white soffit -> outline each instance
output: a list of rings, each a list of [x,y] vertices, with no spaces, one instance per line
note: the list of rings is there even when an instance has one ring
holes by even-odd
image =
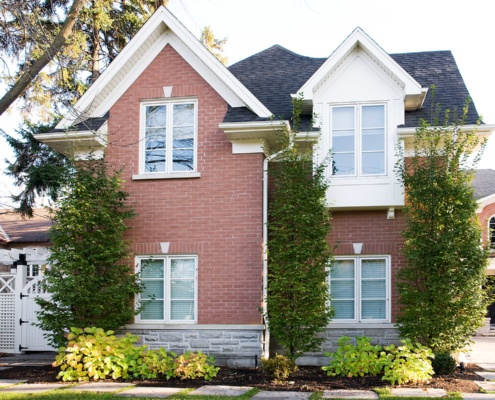
[[[76,104],[73,111],[63,118],[57,126],[58,129],[65,129],[74,124],[86,119],[103,116],[148,66],[166,45],[170,44],[227,102],[231,107],[247,107],[260,117],[269,117],[271,113],[236,77],[212,54],[164,7],[160,7],[150,18],[103,73],[90,87]]]
[[[421,106],[426,95],[426,90],[394,60],[379,46],[359,27],[354,30],[323,64],[296,93],[304,93],[304,100],[312,101],[313,95],[327,80],[346,60],[350,55],[356,51],[361,51],[365,53],[394,81],[404,90],[406,110],[412,110],[417,109]]]

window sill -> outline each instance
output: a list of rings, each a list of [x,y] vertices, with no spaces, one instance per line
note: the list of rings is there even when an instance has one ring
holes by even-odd
[[[198,178],[202,177],[200,172],[185,172],[183,173],[156,173],[138,174],[132,176],[132,180],[145,180],[166,179],[179,179]]]
[[[385,329],[397,328],[396,323],[384,322],[339,322],[331,321],[327,326],[327,328],[339,329],[352,329],[375,328],[387,328]]]

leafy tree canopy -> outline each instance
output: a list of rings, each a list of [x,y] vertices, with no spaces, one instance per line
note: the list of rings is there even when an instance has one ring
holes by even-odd
[[[49,259],[50,265],[44,272],[45,284],[52,295],[51,299],[36,299],[41,306],[39,314],[39,326],[49,333],[50,342],[57,346],[63,346],[66,341],[64,335],[72,327],[82,328],[92,326],[96,326],[106,330],[115,330],[128,323],[137,312],[132,304],[132,296],[142,291],[138,277],[133,273],[129,265],[129,247],[122,237],[126,229],[126,220],[133,217],[134,213],[127,203],[128,193],[121,188],[122,183],[119,172],[110,173],[105,162],[100,160],[94,160],[76,165],[74,174],[70,177],[54,212],[54,225],[51,230],[51,255]]]
[[[480,246],[481,230],[476,214],[477,204],[474,198],[471,182],[473,175],[473,154],[484,143],[476,131],[463,128],[463,118],[458,122],[450,123],[448,113],[442,122],[436,117],[432,125],[423,120],[416,132],[414,140],[414,154],[409,158],[399,157],[397,172],[405,190],[407,227],[403,234],[406,240],[404,251],[407,262],[398,275],[402,312],[398,319],[400,332],[405,337],[420,341],[438,353],[462,350],[469,342],[469,338],[483,324],[488,298],[483,288],[488,251]],[[467,113],[467,104],[462,116]]]

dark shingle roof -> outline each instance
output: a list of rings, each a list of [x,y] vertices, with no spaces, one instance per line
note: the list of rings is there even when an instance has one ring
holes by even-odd
[[[481,199],[488,196],[495,194],[495,170],[489,169],[481,169],[476,171],[476,173],[472,183],[474,187],[474,195],[475,199]]]
[[[101,117],[89,118],[75,125],[72,125],[70,128],[71,131],[97,131],[109,118],[109,111],[103,116]],[[56,129],[52,132],[65,132],[67,129]]]
[[[267,107],[274,116],[288,119],[292,116],[291,94],[295,94],[324,62],[327,58],[312,58],[299,55],[288,50],[278,45],[276,45],[247,58],[229,67],[229,69],[244,86]],[[226,117],[230,121],[232,117],[228,113]]]
[[[291,115],[291,94],[295,94],[326,60],[326,58],[315,58],[305,57],[294,53],[278,45],[276,45],[232,65],[229,69],[276,117],[283,116],[288,120]],[[425,88],[436,85],[435,97],[433,101],[432,90],[429,91],[422,109],[417,111],[406,112],[405,127],[417,127],[419,117],[431,121],[431,106],[433,102],[440,103],[443,109],[457,110],[460,114],[469,94],[452,54],[449,50],[428,52],[393,54],[389,55]],[[476,123],[478,115],[473,103],[469,110],[469,114],[465,123],[470,124]],[[231,122],[236,121],[235,116],[229,112],[226,117],[226,121]]]

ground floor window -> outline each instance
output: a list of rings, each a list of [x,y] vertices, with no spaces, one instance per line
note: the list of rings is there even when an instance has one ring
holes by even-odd
[[[336,257],[332,264],[329,276],[329,281],[331,300],[331,305],[335,312],[333,322],[390,322],[390,256],[352,256],[348,257]]]
[[[140,274],[144,289],[140,296],[140,301],[145,307],[136,320],[146,322],[193,323],[197,321],[197,257],[191,256],[139,256],[137,260],[137,270]]]

